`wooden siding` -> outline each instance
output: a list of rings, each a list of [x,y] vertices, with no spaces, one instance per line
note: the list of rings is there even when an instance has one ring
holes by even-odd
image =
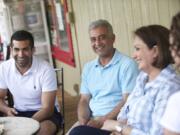
[[[137,28],[143,25],[154,24],[161,24],[167,27],[169,27],[170,22],[171,18],[176,12],[180,10],[180,0],[71,0],[73,7],[73,11],[75,19],[75,24],[77,32],[76,35],[78,41],[78,45],[80,50],[80,60],[82,64],[81,66],[90,59],[94,58],[95,54],[92,52],[89,40],[88,30],[88,26],[90,22],[101,18],[106,19],[113,25],[114,31],[116,35],[116,40],[115,47],[127,55],[131,55],[133,50],[132,47],[132,32]]]
[[[68,89],[71,93],[73,88],[72,84],[74,83],[78,84],[80,81],[80,76],[83,67],[86,62],[96,57],[96,54],[92,51],[89,39],[88,30],[88,26],[90,22],[99,19],[107,19],[113,26],[115,35],[116,35],[115,47],[124,53],[128,55],[132,55],[133,49],[132,45],[133,35],[133,31],[137,28],[143,25],[154,24],[160,24],[164,26],[169,27],[172,16],[180,10],[180,0],[68,0],[68,4],[70,8],[74,15],[74,23],[70,25],[72,25],[72,33],[74,49],[76,63],[77,67],[73,70],[67,66],[63,64],[65,66],[67,73],[68,71],[68,76],[64,79],[67,80],[65,84],[65,89]],[[68,81],[72,83],[69,84]],[[76,80],[71,80],[74,79],[76,78]]]

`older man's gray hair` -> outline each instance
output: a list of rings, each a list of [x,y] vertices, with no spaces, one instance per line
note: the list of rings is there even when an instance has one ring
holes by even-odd
[[[95,21],[94,21],[90,23],[89,27],[88,31],[89,29],[89,33],[92,29],[94,29],[98,27],[103,27],[107,28],[107,29],[109,33],[109,34],[113,34],[113,30],[112,25],[106,20],[100,19]]]

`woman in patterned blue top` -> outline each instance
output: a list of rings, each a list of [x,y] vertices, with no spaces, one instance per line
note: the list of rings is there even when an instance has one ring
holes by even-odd
[[[134,43],[133,44],[135,49],[133,57],[137,61],[139,69],[142,70],[137,79],[136,85],[132,93],[128,98],[126,103],[121,110],[118,116],[117,120],[106,120],[102,128],[103,129],[98,129],[90,127],[84,126],[80,126],[75,128],[70,134],[71,135],[107,135],[111,134],[126,135],[162,135],[162,128],[159,123],[165,109],[168,98],[170,95],[179,89],[178,80],[177,75],[176,77],[175,70],[171,67],[172,59],[169,49],[169,43],[168,39],[169,35],[169,30],[163,26],[157,25],[151,25],[147,26],[141,27],[135,31]]]

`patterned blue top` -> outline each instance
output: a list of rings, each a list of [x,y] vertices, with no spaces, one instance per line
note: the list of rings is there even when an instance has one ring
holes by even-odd
[[[159,123],[160,120],[165,110],[168,98],[171,94],[180,89],[180,78],[177,77],[174,70],[169,64],[169,66],[162,70],[160,74],[152,81],[151,82],[147,82],[148,77],[146,73],[142,72],[139,75],[137,79],[136,85],[132,93],[129,97],[126,103],[122,109],[118,116],[118,120],[119,119],[127,120],[127,124],[131,126],[133,128],[131,134],[132,135],[162,135],[162,128]]]
[[[88,94],[92,96],[90,100],[90,108],[92,112],[92,116],[94,117],[103,116],[110,112],[119,103],[122,98],[122,95],[126,93],[130,93],[133,89],[135,85],[136,79],[138,75],[139,71],[137,65],[133,59],[129,58],[129,57],[122,54],[116,50],[113,57],[109,63],[105,66],[104,67],[100,65],[99,60],[98,58],[92,61],[87,63],[84,68],[82,75],[81,92],[81,94]]]

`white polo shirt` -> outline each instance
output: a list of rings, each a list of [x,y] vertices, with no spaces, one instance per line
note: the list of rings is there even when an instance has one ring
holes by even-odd
[[[12,57],[11,59],[0,64],[0,88],[5,89],[9,89],[11,92],[13,96],[14,100],[14,107],[20,111],[30,111],[39,110],[41,107],[41,98],[42,92],[53,91],[57,90],[57,85],[56,74],[53,68],[45,61],[43,61],[37,58],[33,57],[33,62],[31,68],[23,75],[20,74],[15,65],[15,61]]]
[[[166,109],[162,118],[160,122],[161,125],[165,128],[173,132],[180,133],[180,109],[179,105],[180,101],[180,92],[178,92],[174,94],[169,98]]]

